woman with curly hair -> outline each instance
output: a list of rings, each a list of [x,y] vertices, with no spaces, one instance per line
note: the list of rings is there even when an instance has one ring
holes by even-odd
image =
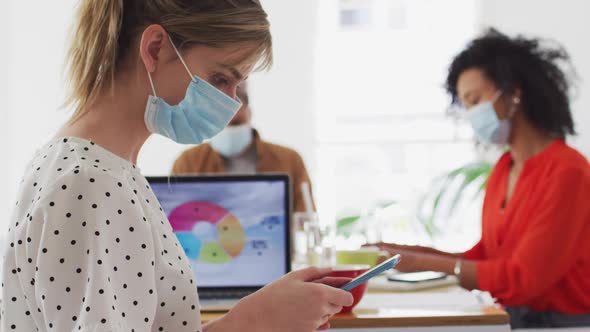
[[[467,48],[456,56],[449,68],[446,87],[456,105],[462,107],[478,138],[483,143],[507,146],[508,150],[496,164],[487,184],[482,216],[482,239],[472,249],[464,253],[447,253],[424,247],[378,243],[381,248],[403,255],[404,259],[398,268],[403,271],[433,270],[457,275],[463,287],[489,291],[510,313],[513,328],[590,326],[590,240],[590,203],[590,166],[584,157],[566,143],[566,137],[575,133],[569,99],[570,81],[560,65],[569,63],[569,56],[563,48],[546,46],[543,40],[520,37],[511,38],[492,29],[470,43]]]

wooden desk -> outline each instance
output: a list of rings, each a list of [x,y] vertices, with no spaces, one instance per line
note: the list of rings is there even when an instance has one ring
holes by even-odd
[[[451,309],[447,310],[383,308],[379,309],[374,309],[356,308],[352,314],[335,316],[331,322],[332,327],[338,329],[404,327],[434,327],[451,326],[455,327],[462,326],[470,327],[479,326],[508,326],[509,322],[507,314],[503,311],[495,307],[488,307],[477,310],[475,309],[471,310]],[[370,297],[371,293],[366,295]]]
[[[393,301],[395,293],[388,294],[382,293],[369,292],[352,314],[334,316],[331,322],[333,332],[378,332],[407,331],[411,327],[413,332],[432,331],[447,331],[460,332],[465,331],[506,332],[510,330],[508,314],[495,306],[483,307],[477,306],[461,307],[444,307],[425,304],[424,308],[413,305],[406,308],[400,303],[391,308],[387,307],[376,308],[390,294]],[[202,313],[203,322],[218,318],[221,313]],[[440,290],[432,290],[432,295],[456,291],[453,287]]]

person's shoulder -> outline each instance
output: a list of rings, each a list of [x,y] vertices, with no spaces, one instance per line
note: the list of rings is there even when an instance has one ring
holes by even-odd
[[[295,150],[289,147],[282,145],[266,141],[262,141],[262,145],[263,143],[265,148],[266,149],[274,154],[280,156],[282,160],[283,159],[287,158],[293,160],[303,160],[300,154]]]
[[[570,166],[575,166],[583,168],[589,168],[590,171],[590,166],[587,159],[581,152],[569,145],[564,142],[557,142],[555,150],[554,157],[563,164]]]
[[[192,146],[182,151],[178,157],[176,158],[176,162],[187,159],[192,159],[197,158],[201,156],[203,156],[210,152],[212,149],[209,144],[205,143],[204,144],[200,144]]]
[[[184,150],[181,154],[181,156],[184,155],[194,155],[198,154],[203,153],[212,149],[210,145],[207,143],[202,143],[204,144],[200,144],[192,146]]]
[[[200,165],[207,160],[207,159],[211,154],[213,150],[209,144],[205,143],[190,147],[181,152],[175,159],[171,170],[172,174],[181,174],[196,173]]]
[[[549,168],[546,175],[558,181],[568,181],[573,183],[590,185],[590,165],[586,157],[576,149],[562,141],[558,141],[551,147],[550,156],[546,166]]]
[[[77,138],[63,138],[57,146],[55,154],[58,156],[57,161],[64,160],[66,168],[71,171],[64,173],[69,176],[74,176],[79,174],[90,175],[97,177],[123,179],[125,172],[131,172],[136,170],[136,166],[91,141]]]
[[[30,163],[20,184],[20,188],[16,201],[16,209],[13,215],[13,222],[22,219],[25,214],[32,215],[35,211],[41,213],[60,212],[65,208],[75,208],[79,210],[83,208],[92,209],[92,203],[88,205],[80,204],[93,197],[108,197],[112,191],[119,193],[124,190],[124,197],[133,195],[132,189],[128,188],[125,174],[131,174],[132,170],[123,170],[122,160],[116,160],[114,155],[108,153],[103,149],[87,141],[64,139],[51,141],[38,150]],[[133,168],[130,162],[128,167]]]
[[[31,187],[39,192],[38,199],[54,191],[64,190],[69,186],[86,186],[90,185],[101,186],[107,183],[120,183],[125,181],[125,174],[134,172],[135,166],[90,141],[74,138],[62,138],[51,141],[39,149],[30,163],[21,182],[21,186],[24,192],[30,192]]]

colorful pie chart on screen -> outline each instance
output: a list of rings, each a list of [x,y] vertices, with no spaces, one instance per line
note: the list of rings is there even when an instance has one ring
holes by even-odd
[[[246,235],[243,227],[239,220],[231,213],[226,209],[213,203],[202,201],[191,201],[178,206],[171,211],[168,217],[180,243],[189,258],[200,262],[218,264],[227,263],[240,254],[244,248],[246,241]]]

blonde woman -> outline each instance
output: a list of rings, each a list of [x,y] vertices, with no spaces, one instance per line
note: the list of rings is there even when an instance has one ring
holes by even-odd
[[[335,288],[348,280],[328,278],[329,270],[311,268],[289,274],[245,299],[221,319],[201,326],[197,289],[191,268],[146,180],[135,165],[139,151],[150,134],[157,133],[181,143],[199,143],[221,131],[240,107],[235,88],[256,67],[267,68],[272,61],[271,40],[266,14],[256,0],[82,0],[68,57],[71,88],[69,103],[75,110],[71,120],[60,129],[55,138],[39,149],[26,169],[10,226],[8,243],[3,261],[2,331],[311,331],[329,327],[328,318],[353,301],[351,295]]]

